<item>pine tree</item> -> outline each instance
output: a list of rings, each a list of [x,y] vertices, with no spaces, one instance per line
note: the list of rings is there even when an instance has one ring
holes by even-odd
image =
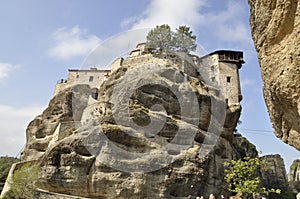
[[[175,51],[179,51],[183,52],[188,53],[191,51],[195,51],[197,46],[195,42],[196,42],[196,37],[190,29],[190,27],[184,26],[178,26],[180,27],[176,30],[178,31],[174,33],[173,40],[173,46]]]
[[[172,40],[172,35],[171,30],[169,25],[165,24],[164,24],[160,26],[157,26],[148,33],[147,38],[146,48],[153,50],[171,50],[172,46],[171,42]]]
[[[176,32],[171,31],[170,26],[166,24],[162,24],[164,25],[157,26],[148,33],[147,37],[146,48],[150,50],[151,51],[161,50],[168,51],[177,51],[188,53],[191,51],[195,51],[197,46],[196,43],[196,37],[190,29],[190,27],[186,26],[179,26],[179,27],[176,31]]]

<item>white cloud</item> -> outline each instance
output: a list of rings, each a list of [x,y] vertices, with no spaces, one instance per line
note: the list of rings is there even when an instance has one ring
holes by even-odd
[[[77,26],[72,27],[74,28],[69,29],[65,27],[59,29],[52,34],[52,38],[54,42],[54,46],[49,50],[49,55],[55,58],[65,60],[80,56],[86,55],[92,50],[99,44],[100,40],[97,36],[89,34],[88,35],[88,31],[84,29],[81,29]]]
[[[16,69],[17,68],[21,66],[19,65],[14,65],[7,63],[0,63],[0,80],[6,78],[12,70]]]
[[[233,0],[222,2],[222,10],[217,12],[211,7],[212,2],[207,0],[156,0],[152,0],[146,9],[145,12],[138,16],[133,16],[124,20],[121,24],[122,27],[127,26],[133,29],[146,27],[151,28],[155,27],[156,25],[169,24],[174,29],[181,25],[189,25],[194,31],[201,30],[201,34],[208,34],[212,41],[216,42],[228,42],[248,45],[251,41],[250,29],[244,24],[243,19],[248,12],[247,8],[243,4],[243,3],[237,0]],[[219,1],[214,3],[220,3]]]
[[[251,80],[247,78],[241,80],[241,85],[242,89],[244,89],[249,86],[253,86],[255,84],[255,80]]]
[[[224,5],[224,9],[220,12],[216,13],[208,13],[203,16],[207,20],[203,20],[201,25],[206,28],[209,33],[211,33],[221,41],[230,42],[234,42],[247,43],[247,45],[252,42],[250,31],[249,27],[245,26],[243,19],[248,11],[243,5],[241,1],[232,0],[226,2],[226,5]]]
[[[128,31],[123,32],[116,35],[108,39],[103,42],[89,54],[81,65],[82,68],[86,68],[87,69],[91,67],[91,66],[96,67],[103,69],[109,69],[110,64],[117,58],[121,57],[122,56],[128,56],[129,52],[133,49],[135,48],[138,43],[145,42],[146,38],[146,34],[150,31],[150,29],[144,28],[143,29],[139,29]]]
[[[132,16],[134,17],[130,17],[125,19],[121,22],[121,27],[124,28],[125,28],[132,25],[133,24],[137,23],[140,19],[138,16]]]
[[[37,106],[32,106],[28,107],[20,108],[4,105],[0,105],[0,138],[1,136],[0,143],[0,156],[7,155],[11,156],[15,156],[25,144],[26,138],[26,133],[25,131],[27,126],[32,119],[39,114],[40,114],[45,107]]]
[[[173,1],[167,0],[152,0],[148,7],[142,15],[125,19],[122,24],[130,24],[131,22],[132,29],[142,28],[149,27],[151,28],[157,25],[164,24],[169,24],[172,28],[176,28],[180,25],[188,25],[192,27],[198,24],[202,19],[203,21],[203,16],[197,11],[201,8],[206,4],[207,0],[171,0]]]
[[[245,14],[246,7],[237,0],[226,1],[219,12],[215,12],[211,4],[211,1],[205,0],[171,0],[151,0],[143,13],[124,19],[120,26],[123,28],[127,27],[133,31],[130,31],[121,33],[104,41],[88,55],[82,64],[81,67],[85,68],[96,67],[103,69],[107,69],[109,65],[114,59],[135,48],[135,45],[139,42],[144,42],[149,29],[144,28],[152,28],[160,24],[169,24],[173,30],[180,25],[187,25],[191,27],[195,34],[204,34],[199,36],[200,39],[208,38],[208,42],[213,44],[218,41],[218,45],[213,45],[216,47],[230,48],[235,49],[236,46],[244,48],[248,45],[251,40],[250,30],[247,29],[242,19]],[[202,55],[206,53],[198,39],[198,43],[197,54]],[[201,33],[197,33],[196,30],[202,30]]]

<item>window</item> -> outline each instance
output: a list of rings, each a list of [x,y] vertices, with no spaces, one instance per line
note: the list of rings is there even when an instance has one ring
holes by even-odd
[[[231,77],[229,76],[227,76],[227,82],[230,83],[231,79]]]
[[[77,80],[79,77],[78,73],[76,76]]]
[[[213,82],[217,81],[216,80],[215,77],[212,77],[211,80]]]
[[[94,77],[92,76],[89,77],[89,82],[92,82]]]
[[[215,69],[215,67],[213,66],[211,66],[211,71],[214,71]]]

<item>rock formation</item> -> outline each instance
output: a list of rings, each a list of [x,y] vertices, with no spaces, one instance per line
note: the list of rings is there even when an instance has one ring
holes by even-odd
[[[294,160],[290,168],[290,170],[288,174],[288,179],[291,189],[295,192],[300,192],[300,160]]]
[[[185,75],[176,64],[162,61],[165,58],[156,57],[156,69],[151,68],[152,60],[144,62],[137,68],[129,65],[121,67],[113,72],[102,85],[97,100],[91,99],[91,89],[86,85],[78,85],[68,88],[58,94],[51,100],[47,109],[30,123],[27,129],[27,143],[21,159],[25,161],[36,159],[42,165],[42,174],[39,188],[48,191],[85,197],[108,198],[158,198],[185,197],[189,195],[201,195],[226,193],[226,186],[223,179],[224,174],[223,161],[257,154],[255,147],[239,135],[232,135],[239,117],[241,108],[238,104],[229,106],[219,98],[216,91],[208,89],[208,85],[191,73]],[[214,118],[218,118],[224,113],[223,123],[213,122]],[[136,82],[136,77],[143,74],[150,74],[149,78],[143,78]],[[213,105],[217,105],[217,112],[213,111]],[[146,82],[154,79],[155,83],[150,84]],[[133,93],[130,89],[136,85]],[[183,104],[188,101],[189,107]]]
[[[56,142],[66,137],[72,133],[75,127],[75,122],[81,119],[82,112],[87,105],[88,99],[91,93],[91,88],[87,85],[78,85],[67,89],[62,92],[51,100],[48,107],[44,110],[43,114],[36,117],[28,126],[26,132],[26,140],[27,140],[25,148],[21,155],[22,161],[35,160],[41,157],[45,152],[51,146]],[[62,134],[58,135],[58,134],[59,129]],[[60,130],[62,126],[63,130]]]
[[[264,86],[264,95],[276,136],[286,143],[291,145],[300,150],[300,103],[299,99],[300,91],[300,7],[300,0],[277,0],[271,1],[249,0],[249,4],[251,8],[251,16],[250,20],[252,29],[252,35],[258,55]]]
[[[267,155],[262,157],[266,162],[266,170],[263,168],[261,169],[262,183],[265,188],[277,188],[281,190],[281,191],[285,191],[288,190],[288,182],[286,173],[285,166],[283,159],[278,154],[276,155]]]
[[[139,63],[137,67],[133,67],[129,64],[121,67],[112,72],[108,78],[102,83],[96,100],[91,97],[92,89],[87,85],[78,85],[70,87],[54,96],[49,105],[42,115],[36,117],[29,125],[26,132],[27,138],[26,146],[22,154],[22,161],[36,160],[42,167],[42,171],[39,188],[45,191],[91,198],[176,198],[201,195],[207,196],[211,193],[218,195],[227,193],[224,181],[224,161],[248,156],[253,157],[258,154],[254,145],[241,136],[233,134],[239,117],[241,108],[239,104],[228,105],[219,96],[219,92],[203,82],[192,69],[185,73],[174,61],[158,56]],[[281,162],[276,160],[272,169],[282,168]],[[282,171],[276,170],[276,174],[282,175]],[[267,182],[269,174],[264,174]],[[155,68],[152,67],[155,60]]]

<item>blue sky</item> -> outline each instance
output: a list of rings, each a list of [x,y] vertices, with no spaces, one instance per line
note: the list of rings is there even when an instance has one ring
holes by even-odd
[[[0,155],[6,155],[15,156],[25,143],[25,129],[29,122],[46,107],[53,94],[55,84],[59,79],[67,77],[67,68],[79,68],[91,50],[104,41],[121,32],[141,28],[151,28],[158,24],[168,23],[174,29],[180,25],[189,25],[197,36],[197,42],[208,52],[220,49],[244,50],[244,58],[246,62],[240,72],[243,96],[242,104],[243,108],[241,119],[242,123],[239,127],[239,131],[253,143],[265,154],[276,153],[283,155],[287,168],[295,158],[299,158],[299,152],[281,141],[273,135],[268,113],[262,96],[262,82],[256,52],[251,37],[249,22],[249,7],[246,0],[229,0],[225,1],[215,0],[137,0],[117,1],[91,0],[87,1],[81,0],[54,0],[50,1],[30,0],[25,1],[9,0],[10,1],[0,0],[0,89],[1,93],[0,102]]]

